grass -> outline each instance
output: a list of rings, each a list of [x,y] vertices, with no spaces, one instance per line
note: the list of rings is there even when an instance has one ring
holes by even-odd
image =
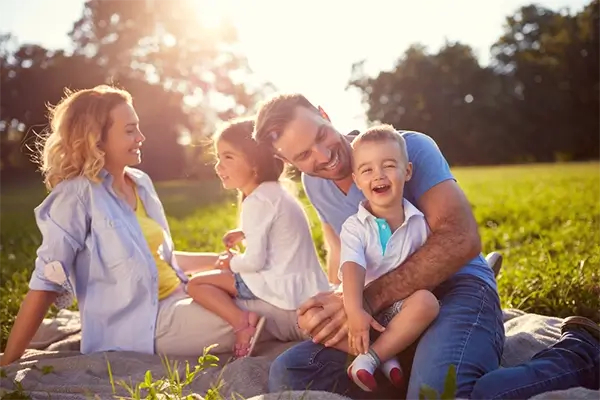
[[[472,204],[480,229],[485,253],[495,250],[501,251],[505,257],[503,270],[497,279],[503,307],[514,307],[530,312],[563,317],[570,315],[583,315],[599,321],[600,293],[598,274],[600,263],[600,163],[583,163],[577,164],[535,165],[477,168],[456,168],[454,172]],[[0,233],[0,305],[1,345],[2,349],[22,299],[26,292],[40,238],[33,216],[33,208],[43,199],[45,192],[41,185],[25,185],[21,187],[3,188],[1,196]],[[237,211],[235,194],[223,193],[217,182],[158,182],[157,189],[167,212],[177,249],[185,250],[212,251],[220,249],[222,233],[236,225]],[[320,256],[324,256],[322,237],[314,211],[302,197],[312,224],[314,237]]]

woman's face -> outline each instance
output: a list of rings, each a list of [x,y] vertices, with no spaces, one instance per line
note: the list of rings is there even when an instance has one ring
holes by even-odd
[[[244,189],[254,184],[256,179],[255,170],[250,164],[244,154],[238,150],[227,141],[222,139],[217,141],[216,146],[217,158],[217,162],[215,166],[215,170],[219,178],[222,182],[225,189],[238,189],[244,191]]]
[[[127,103],[123,103],[113,108],[110,114],[112,123],[100,147],[105,153],[105,166],[109,168],[123,168],[141,163],[141,147],[142,143],[145,139],[139,128],[139,119],[132,105]]]

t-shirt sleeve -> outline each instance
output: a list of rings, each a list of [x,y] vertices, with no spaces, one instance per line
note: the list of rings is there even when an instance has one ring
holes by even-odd
[[[354,216],[350,216],[342,226],[340,234],[341,249],[340,252],[340,263],[338,271],[338,278],[343,281],[342,265],[347,262],[353,262],[366,269],[365,245],[364,240],[364,230],[356,220]]]
[[[301,176],[301,179],[304,190],[308,199],[316,211],[317,216],[321,222],[329,224],[329,222],[325,216],[325,214],[321,208],[321,205],[318,200],[320,198],[315,194],[319,190],[318,188],[319,182],[316,180],[309,177],[303,173]]]
[[[413,164],[413,173],[412,177],[406,184],[406,189],[412,196],[414,201],[418,201],[423,194],[433,187],[442,182],[455,179],[450,170],[449,164],[441,152],[436,142],[430,136],[420,133],[411,133],[405,136],[409,153],[410,162]]]

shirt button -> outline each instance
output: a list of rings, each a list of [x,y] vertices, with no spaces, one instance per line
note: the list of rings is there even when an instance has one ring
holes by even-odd
[[[382,223],[381,228],[386,229],[386,225],[384,223],[383,225]]]

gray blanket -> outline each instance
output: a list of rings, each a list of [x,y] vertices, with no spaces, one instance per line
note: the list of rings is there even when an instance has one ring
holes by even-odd
[[[166,376],[163,361],[159,356],[122,352],[112,352],[99,354],[83,355],[79,354],[80,326],[78,313],[62,310],[55,319],[45,319],[29,349],[19,363],[6,367],[0,381],[0,394],[24,392],[33,399],[52,399],[59,400],[89,398],[112,399],[122,396],[131,398],[123,387],[116,383],[114,389],[109,379],[109,363],[114,382],[124,381],[131,386],[144,381],[146,373],[150,371],[154,380]],[[209,368],[186,387],[198,397],[205,396],[210,389],[219,386],[219,392],[224,398],[237,399],[244,398],[256,400],[295,399],[313,399],[342,400],[342,396],[321,392],[293,392],[282,394],[267,394],[267,378],[270,363],[278,354],[295,343],[262,343],[257,349],[257,356],[226,363],[228,356],[220,355],[220,366]],[[555,342],[560,336],[560,319],[524,313],[517,310],[504,310],[504,316],[507,339],[502,359],[502,366],[512,366],[527,360],[538,351]],[[546,393],[535,397],[536,400],[549,399],[600,399],[600,392],[579,388],[574,388],[567,391]],[[183,359],[170,359],[169,363],[179,362],[178,370],[185,371]],[[193,367],[198,360],[189,360]]]

